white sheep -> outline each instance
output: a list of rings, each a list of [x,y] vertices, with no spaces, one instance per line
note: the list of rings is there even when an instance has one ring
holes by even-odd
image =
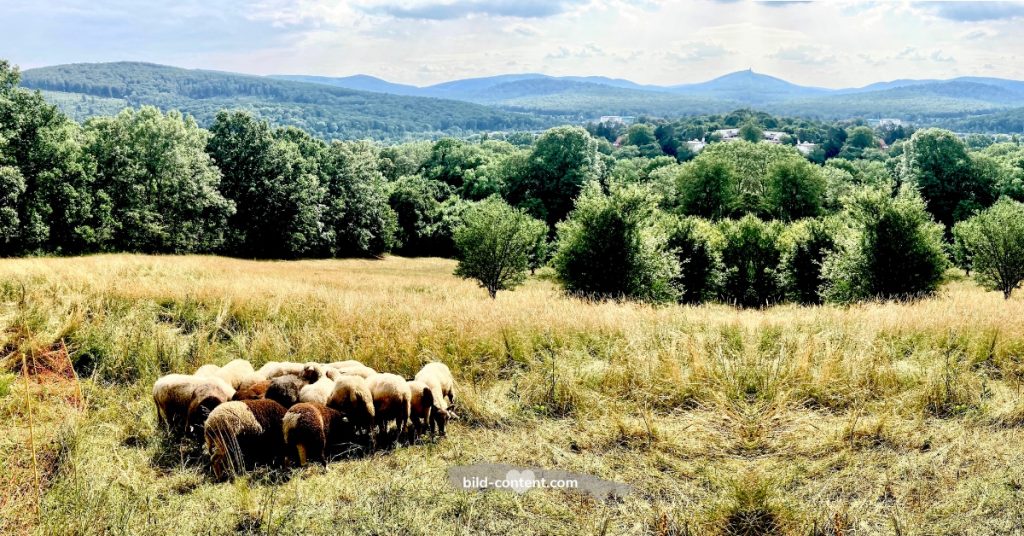
[[[449,369],[445,364],[438,362],[432,362],[425,365],[415,376],[415,380],[422,382],[429,387],[434,397],[434,403],[429,420],[431,433],[438,431],[442,436],[446,434],[446,426],[448,419],[456,417],[450,409],[454,403],[454,380]]]
[[[174,435],[179,437],[186,432],[194,432],[201,428],[210,412],[219,405],[232,399],[235,393],[231,385],[218,377],[198,376],[179,374],[171,374],[160,378],[154,383],[153,396],[160,424]]]
[[[411,381],[407,382],[411,392],[410,414],[411,436],[413,441],[425,432],[429,421],[434,403],[434,398],[431,389],[424,383],[420,381]]]
[[[406,380],[400,376],[388,373],[381,373],[370,377],[367,381],[373,400],[375,415],[375,422],[378,437],[387,435],[390,423],[394,422],[396,426],[396,441],[405,435],[410,415],[412,393]]]
[[[349,375],[342,375],[335,383],[335,387],[326,405],[338,411],[347,418],[354,431],[360,431],[365,432],[368,441],[372,436],[372,431],[375,415],[375,409],[373,401],[373,397],[366,380],[359,376]]]
[[[195,376],[219,377],[228,383],[236,390],[245,385],[255,383],[262,378],[257,375],[252,366],[247,360],[241,359],[236,359],[221,367],[210,364],[204,365],[195,371]]]
[[[303,387],[299,393],[299,402],[313,402],[325,405],[334,391],[335,381],[330,374],[326,374],[318,380]]]
[[[359,362],[354,360],[346,360],[348,361],[334,362],[327,365],[330,368],[342,374],[347,374],[359,376],[366,379],[378,373],[377,371],[370,367],[366,366]]]

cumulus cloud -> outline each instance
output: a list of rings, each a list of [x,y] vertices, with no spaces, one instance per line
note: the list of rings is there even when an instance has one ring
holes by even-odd
[[[714,42],[703,42],[690,41],[674,43],[669,51],[665,52],[665,56],[670,60],[681,63],[690,63],[719,58],[729,55],[732,51],[718,43]]]
[[[970,30],[958,34],[958,38],[962,40],[977,40],[991,38],[999,35],[999,32],[989,28],[978,28]]]
[[[796,45],[781,48],[769,56],[769,58],[808,65],[822,65],[835,63],[837,59],[835,55],[823,53],[822,48],[808,45]]]

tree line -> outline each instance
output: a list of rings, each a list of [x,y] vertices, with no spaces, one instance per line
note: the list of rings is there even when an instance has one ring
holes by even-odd
[[[808,302],[910,296],[933,291],[943,275],[948,249],[960,265],[986,271],[985,253],[968,247],[977,226],[954,227],[999,200],[1024,200],[1024,150],[1015,142],[959,138],[948,131],[874,128],[858,123],[825,124],[748,112],[641,124],[596,136],[581,127],[557,127],[540,134],[518,133],[381,146],[368,142],[325,142],[295,127],[275,127],[245,111],[219,111],[209,129],[200,128],[190,116],[144,107],[75,123],[36,93],[18,87],[18,71],[0,64],[0,249],[2,256],[126,251],[150,253],[215,253],[253,258],[372,257],[387,253],[459,257],[461,275],[478,279],[493,295],[520,282],[523,271],[551,264],[568,290],[582,295],[691,302],[714,300],[754,307],[789,300]],[[826,154],[804,156],[787,143],[759,142],[752,132],[789,127],[797,136],[815,132],[834,141]],[[740,124],[753,141],[712,140],[698,155],[678,150],[691,130],[724,124]],[[661,144],[676,140],[674,155]],[[1015,215],[1018,204],[1000,212]]]

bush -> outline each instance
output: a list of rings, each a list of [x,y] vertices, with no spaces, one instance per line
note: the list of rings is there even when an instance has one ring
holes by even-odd
[[[712,298],[717,289],[721,272],[720,240],[715,227],[706,221],[690,217],[684,217],[675,219],[670,230],[667,247],[674,253],[680,268],[679,274],[673,282],[679,293],[679,301],[686,303],[700,303]]]
[[[826,301],[847,302],[870,299],[900,299],[917,297],[933,293],[941,282],[948,263],[942,243],[943,227],[931,218],[920,195],[909,189],[902,190],[893,198],[886,189],[867,188],[859,191],[847,200],[848,219],[853,222],[853,228],[841,241],[835,254],[830,256],[825,263],[824,276],[827,282],[824,293]]]
[[[464,278],[476,279],[488,292],[491,298],[495,298],[497,291],[515,288],[525,280],[531,253],[535,251],[538,238],[547,234],[547,225],[543,222],[530,217],[523,211],[512,207],[497,197],[492,197],[475,205],[465,213],[463,223],[455,229],[454,239],[459,255],[459,261],[454,274]]]
[[[825,282],[822,271],[825,260],[836,249],[834,225],[826,220],[811,219],[796,222],[787,228],[782,238],[781,276],[787,299],[803,304],[818,304],[822,301],[821,290]]]
[[[657,208],[657,197],[647,189],[633,185],[612,188],[610,193],[604,193],[598,183],[592,181],[582,191],[568,220],[558,225],[558,245],[553,264],[559,277],[568,291],[592,297],[624,297],[655,302],[675,300],[677,293],[672,283],[679,274],[679,264],[668,249],[668,235],[665,223],[666,216]]]
[[[722,261],[724,265],[722,286],[718,295],[722,301],[746,307],[758,307],[772,304],[781,300],[784,295],[778,270],[781,254],[779,239],[784,227],[780,222],[765,222],[754,216],[749,215],[739,220],[724,220],[718,225],[723,238]]]
[[[1007,300],[1024,278],[1024,204],[1007,199],[1003,199],[988,209],[956,225],[953,230],[955,241],[959,246],[960,258],[974,270],[974,275],[978,282],[988,289],[1001,291]]]

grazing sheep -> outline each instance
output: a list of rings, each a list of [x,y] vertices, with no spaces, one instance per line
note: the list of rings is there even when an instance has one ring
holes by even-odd
[[[291,374],[274,377],[270,382],[264,398],[276,401],[286,408],[288,408],[299,402],[300,395],[302,388],[306,386],[307,382],[297,376]]]
[[[389,426],[392,421],[396,424],[396,440],[405,435],[410,415],[412,393],[409,386],[404,378],[391,373],[381,373],[373,376],[367,381],[372,395],[375,412],[375,422],[378,437],[387,434]]]
[[[328,447],[337,444],[345,437],[348,427],[341,413],[320,403],[301,402],[289,409],[283,419],[283,439],[288,455],[293,456],[298,466],[305,466],[309,460],[326,464]]]
[[[411,435],[413,441],[425,432],[430,418],[432,408],[434,405],[434,398],[431,389],[424,383],[420,381],[407,381],[411,394],[410,413]]]
[[[153,389],[153,397],[158,413],[158,421],[176,437],[182,437],[186,432],[195,433],[199,431],[210,412],[219,405],[230,400],[236,391],[226,382],[220,378],[175,374],[160,377],[155,383]]]
[[[334,389],[328,401],[327,406],[337,410],[347,418],[354,431],[364,431],[368,440],[371,436],[375,415],[375,409],[373,401],[373,397],[366,380],[358,376],[350,375],[343,375],[336,381]]]
[[[355,375],[367,379],[371,376],[375,375],[377,371],[354,360],[346,360],[348,361],[334,362],[329,364],[328,367],[342,374]]]
[[[222,480],[227,474],[236,474],[244,468],[249,468],[259,465],[275,465],[283,452],[283,436],[282,425],[286,409],[274,400],[245,400],[227,402],[217,407],[210,415],[207,421],[205,431],[205,440],[215,477]]]
[[[219,377],[225,381],[237,390],[242,384],[254,382],[260,380],[249,361],[242,359],[236,359],[221,367],[210,364],[201,366],[195,373],[196,376]]]
[[[272,379],[281,376],[291,375],[301,377],[305,376],[307,367],[318,364],[312,363],[294,363],[290,361],[270,361],[258,369],[255,373],[264,379]],[[317,377],[313,378],[312,381],[316,381],[319,377],[317,373]]]
[[[249,383],[247,383],[240,386],[232,399],[238,401],[243,400],[253,400],[266,398],[266,394],[272,382],[271,380],[262,380]]]
[[[326,404],[334,390],[335,382],[336,381],[326,374],[318,380],[303,387],[299,393],[299,402],[313,402],[321,404]]]
[[[415,381],[421,381],[429,387],[434,396],[434,404],[429,419],[430,430],[433,434],[436,430],[441,436],[446,435],[446,425],[448,420],[455,417],[450,407],[454,404],[454,380],[449,369],[445,364],[438,362],[432,362],[425,365],[415,376]]]

